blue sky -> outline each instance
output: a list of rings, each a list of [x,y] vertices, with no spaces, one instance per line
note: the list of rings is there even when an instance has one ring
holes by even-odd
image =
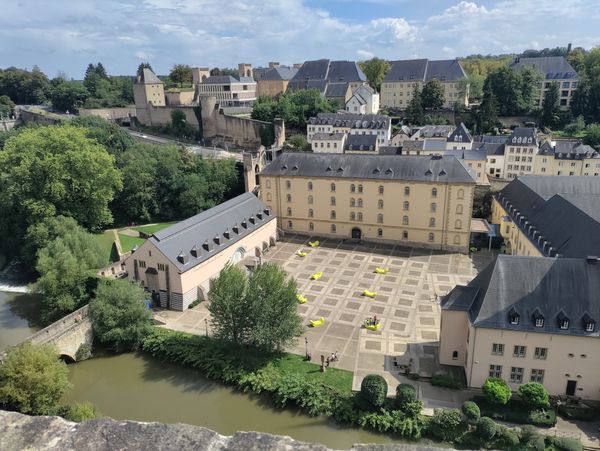
[[[29,68],[36,64],[51,77],[63,70],[70,77],[81,78],[88,63],[102,61],[110,74],[133,74],[140,61],[149,61],[158,73],[166,73],[176,62],[205,67],[234,67],[241,61],[258,66],[275,61],[287,64],[320,58],[359,60],[375,56],[391,59],[423,57],[434,58],[451,58],[477,53],[509,53],[531,48],[565,46],[568,42],[588,48],[600,45],[600,11],[597,0],[481,0],[219,0],[15,0],[2,2],[0,16],[0,67],[15,66]]]

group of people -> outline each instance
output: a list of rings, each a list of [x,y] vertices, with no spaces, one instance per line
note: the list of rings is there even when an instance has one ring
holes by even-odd
[[[365,322],[367,324],[365,325],[370,325],[375,326],[379,324],[379,319],[378,321],[376,314],[375,316],[367,318]]]
[[[329,367],[330,362],[334,362],[339,360],[338,353],[337,351],[331,353],[331,356],[328,356],[325,361],[326,362],[326,366]],[[305,357],[305,360],[310,362],[312,359],[312,354],[308,353],[307,353]]]

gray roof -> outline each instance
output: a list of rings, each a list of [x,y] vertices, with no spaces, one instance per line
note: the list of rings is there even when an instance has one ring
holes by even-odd
[[[403,153],[405,153],[409,151],[422,151],[424,147],[424,141],[420,141],[404,140],[402,144],[402,149]]]
[[[467,311],[471,322],[476,327],[532,332],[599,337],[597,324],[600,319],[600,303],[597,298],[600,291],[600,262],[597,258],[589,259],[530,257],[498,255],[497,259],[487,267],[466,286],[456,286],[442,301],[442,309]],[[567,329],[561,329],[558,322],[567,318],[569,322]],[[587,322],[594,322],[594,330],[588,333],[584,327]],[[539,317],[543,318],[543,327],[536,327],[535,319]],[[519,316],[518,324],[512,324],[511,317],[515,314]]]
[[[552,155],[558,159],[577,160],[585,158],[600,158],[600,154],[594,149],[588,145],[586,145],[577,140],[560,140],[553,142],[545,142],[540,146],[539,155]]]
[[[398,146],[379,146],[379,153],[383,155],[401,155],[402,153],[402,147]]]
[[[345,100],[346,95],[349,89],[349,83],[345,82],[340,82],[336,83],[329,83],[325,91],[325,96],[329,98],[336,97],[341,97]]]
[[[445,82],[449,81],[454,82],[467,76],[457,60],[437,60],[417,59],[415,60],[408,60],[390,61],[391,67],[383,82],[409,81],[414,80],[426,82],[435,79]]]
[[[578,79],[578,74],[563,56],[556,56],[554,57],[522,58],[520,57],[512,61],[509,65],[512,68],[519,68],[527,66],[532,66],[538,69],[546,80],[561,79]]]
[[[308,124],[315,125],[332,125],[336,127],[360,128],[371,129],[377,128],[378,129],[388,128],[391,120],[389,116],[374,114],[337,113],[318,113],[318,115],[309,119]]]
[[[350,61],[331,61],[328,59],[323,59],[319,60],[309,61],[304,62],[292,80],[326,80],[330,82],[349,82],[366,81],[366,77],[356,62]]]
[[[418,130],[413,136],[413,138],[442,138],[446,140],[451,134],[454,131],[455,127],[448,125],[425,125]]]
[[[505,151],[505,144],[501,143],[475,142],[472,148],[477,151],[482,151],[486,153],[486,155],[490,156],[495,155],[500,156],[504,155]]]
[[[494,144],[504,144],[507,142],[509,135],[478,135],[474,137],[474,141],[477,142],[489,143]]]
[[[512,132],[507,139],[506,144],[513,146],[525,145],[534,146],[538,146],[537,131],[535,128],[527,127],[516,127]]]
[[[202,82],[204,84],[220,84],[239,83],[239,80],[234,77],[230,75],[214,75],[209,77]]]
[[[345,135],[345,133],[340,133],[334,132],[336,133],[317,133],[313,134],[311,139],[314,140],[341,140]]]
[[[271,211],[252,193],[245,193],[219,205],[155,233],[150,237],[149,242],[153,244],[182,272],[190,269],[210,258],[230,246],[275,218]]]
[[[481,150],[462,150],[458,149],[456,150],[447,150],[442,154],[447,155],[452,155],[459,159],[465,160],[476,161],[485,161],[487,156],[486,152]]]
[[[507,212],[512,220],[544,255],[578,258],[588,255],[600,255],[600,239],[594,238],[600,236],[600,181],[597,177],[575,176],[521,176],[511,182],[497,194],[496,198]]]
[[[163,84],[163,83],[154,73],[151,69],[147,68],[143,68],[142,75],[138,80],[138,82],[146,84]]]
[[[450,183],[475,183],[475,176],[454,157],[428,156],[367,155],[330,154],[324,153],[307,153],[285,152],[272,162],[262,171],[260,175],[340,178],[359,179],[392,180],[410,180],[427,182]]]
[[[471,142],[474,140],[463,122],[461,122],[459,126],[451,133],[447,140],[450,142]]]
[[[370,151],[375,151],[377,147],[377,135],[370,134],[362,135],[349,134],[344,145],[344,150],[353,150],[357,151],[361,150]]]
[[[298,71],[298,69],[283,66],[279,66],[279,67],[268,69],[263,73],[260,79],[263,80],[291,80],[295,75]]]
[[[446,141],[445,141],[438,139],[433,139],[427,138],[423,140],[423,148],[421,148],[425,151],[444,151],[446,148]]]

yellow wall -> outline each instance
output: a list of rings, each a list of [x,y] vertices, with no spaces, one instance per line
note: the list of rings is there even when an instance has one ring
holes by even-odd
[[[257,95],[260,96],[277,97],[281,94],[285,92],[289,83],[289,80],[259,80],[257,83]]]
[[[509,215],[502,206],[496,199],[493,199],[492,204],[492,224],[500,224],[500,233],[505,241],[506,247],[506,253],[523,256],[544,256],[537,248],[527,235],[522,232],[513,221],[505,221],[503,218]]]

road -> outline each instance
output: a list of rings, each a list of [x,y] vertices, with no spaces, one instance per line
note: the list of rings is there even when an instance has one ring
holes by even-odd
[[[232,158],[239,162],[243,161],[242,153],[230,152],[224,149],[191,145],[186,143],[183,143],[173,139],[170,139],[131,130],[126,127],[122,129],[135,138],[144,141],[155,144],[160,144],[165,145],[169,144],[182,145],[184,146],[194,153],[200,155],[205,158],[226,159]]]

